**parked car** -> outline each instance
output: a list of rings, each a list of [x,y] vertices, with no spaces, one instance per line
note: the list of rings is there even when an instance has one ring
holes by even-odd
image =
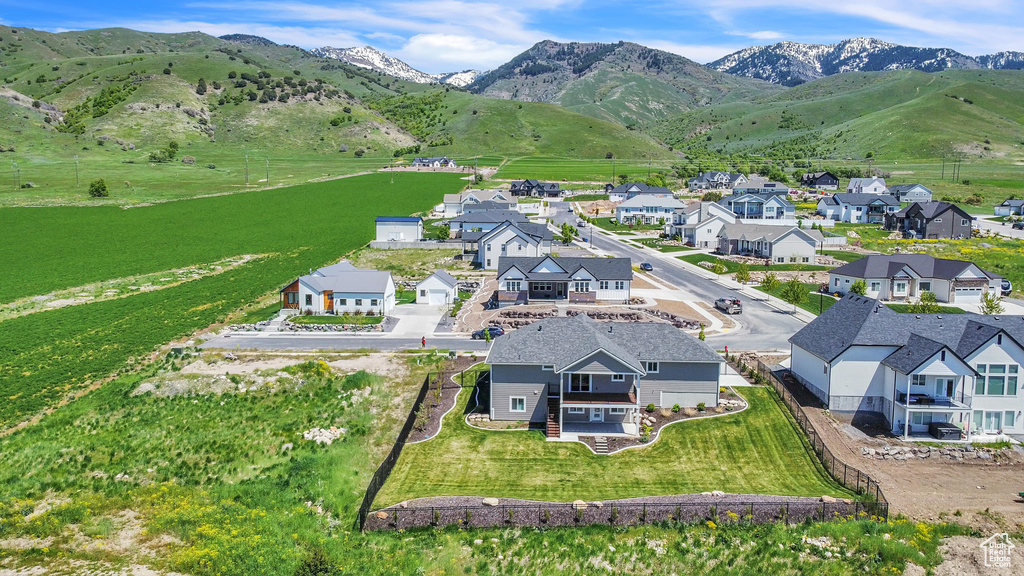
[[[716,308],[728,314],[742,314],[742,307],[740,299],[726,298],[721,298],[716,300],[714,304]]]
[[[586,226],[586,222],[583,220],[577,220],[576,225],[577,228],[582,228]]]
[[[492,339],[505,334],[505,332],[503,328],[499,326],[488,326],[490,327],[473,332],[471,336],[472,339],[485,339],[485,330],[490,333],[490,336]]]
[[[647,262],[645,262],[640,264],[640,269],[644,271],[649,271],[647,272],[653,271],[653,267],[651,263]]]
[[[1013,286],[1010,280],[1004,278],[1001,282],[1001,296],[1008,296],[1013,292]]]
[[[1012,229],[1020,230],[1024,230],[1024,221],[1020,221],[1018,222],[1014,222],[1012,225]]]

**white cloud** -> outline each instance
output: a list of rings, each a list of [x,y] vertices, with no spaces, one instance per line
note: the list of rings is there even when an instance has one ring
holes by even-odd
[[[743,36],[748,38],[760,40],[776,40],[786,37],[783,33],[772,31],[756,31],[758,32],[744,33],[734,33],[737,35]]]
[[[418,69],[432,73],[448,72],[470,68],[485,70],[499,66],[526,49],[530,45],[504,44],[472,36],[441,34],[421,34],[412,37],[400,50],[395,51],[394,55]]]

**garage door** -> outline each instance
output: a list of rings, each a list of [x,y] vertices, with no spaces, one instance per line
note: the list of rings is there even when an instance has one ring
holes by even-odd
[[[982,287],[957,287],[954,291],[954,295],[955,303],[980,303],[982,294]]]
[[[708,405],[714,405],[715,397],[715,393],[679,392],[671,392],[663,391],[661,394],[661,407],[671,407],[677,404],[683,407],[696,407],[701,401]]]
[[[447,292],[443,290],[431,290],[428,295],[429,297],[427,302],[431,305],[438,305],[438,306],[447,304]]]

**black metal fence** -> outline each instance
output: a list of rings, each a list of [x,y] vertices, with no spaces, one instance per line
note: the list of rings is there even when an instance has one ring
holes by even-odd
[[[789,387],[790,385],[803,386],[794,380],[789,384],[779,377],[765,364],[759,360],[757,366],[753,368],[759,382],[769,385],[775,390],[782,402],[788,409],[796,422],[806,435],[814,453],[825,470],[834,479],[842,485],[858,494],[870,497],[871,501],[862,503],[872,516],[888,519],[889,505],[878,482],[862,471],[837,458],[826,445],[808,418],[801,404],[794,396]]]
[[[873,503],[849,501],[824,502],[818,499],[747,501],[716,501],[712,500],[646,503],[642,502],[606,502],[601,505],[590,503],[580,507],[570,503],[527,503],[487,506],[481,504],[427,507],[392,508],[371,512],[363,527],[367,530],[405,530],[413,528],[458,526],[464,528],[485,528],[509,526],[546,527],[575,527],[596,524],[626,526],[651,524],[713,522],[717,525],[736,523],[758,524],[779,522],[798,523],[806,520],[827,521],[839,518],[865,518],[874,513]]]
[[[384,486],[400,456],[406,442],[415,424],[416,418],[429,390],[431,381],[431,374],[428,374],[425,378],[410,412],[391,450],[371,478],[358,512],[358,522],[360,529],[364,528],[374,500],[380,490]]]

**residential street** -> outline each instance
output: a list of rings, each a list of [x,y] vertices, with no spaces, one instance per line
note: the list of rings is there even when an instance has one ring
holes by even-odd
[[[765,295],[751,288],[741,289],[734,283],[725,284],[709,271],[702,273],[693,270],[670,254],[633,247],[616,239],[610,234],[599,233],[592,236],[593,247],[603,253],[615,256],[630,257],[634,263],[651,262],[654,268],[653,274],[656,279],[691,294],[694,301],[703,301],[710,305],[719,297],[739,297],[743,302],[743,314],[733,317],[741,326],[722,334],[708,335],[708,342],[719,348],[727,346],[732,350],[789,350],[788,337],[804,326],[805,322],[790,313],[788,306],[778,309],[762,301]],[[556,227],[565,222],[575,225],[577,220],[576,215],[568,212],[569,204],[565,202],[551,202],[552,218]],[[589,225],[581,231],[581,236],[590,239],[593,228]]]
[[[976,223],[981,229],[999,233],[1000,235],[1018,239],[1024,239],[1024,230],[1016,230],[1012,228],[1011,224],[993,221],[997,217],[990,214],[986,215],[973,215],[977,218]]]

